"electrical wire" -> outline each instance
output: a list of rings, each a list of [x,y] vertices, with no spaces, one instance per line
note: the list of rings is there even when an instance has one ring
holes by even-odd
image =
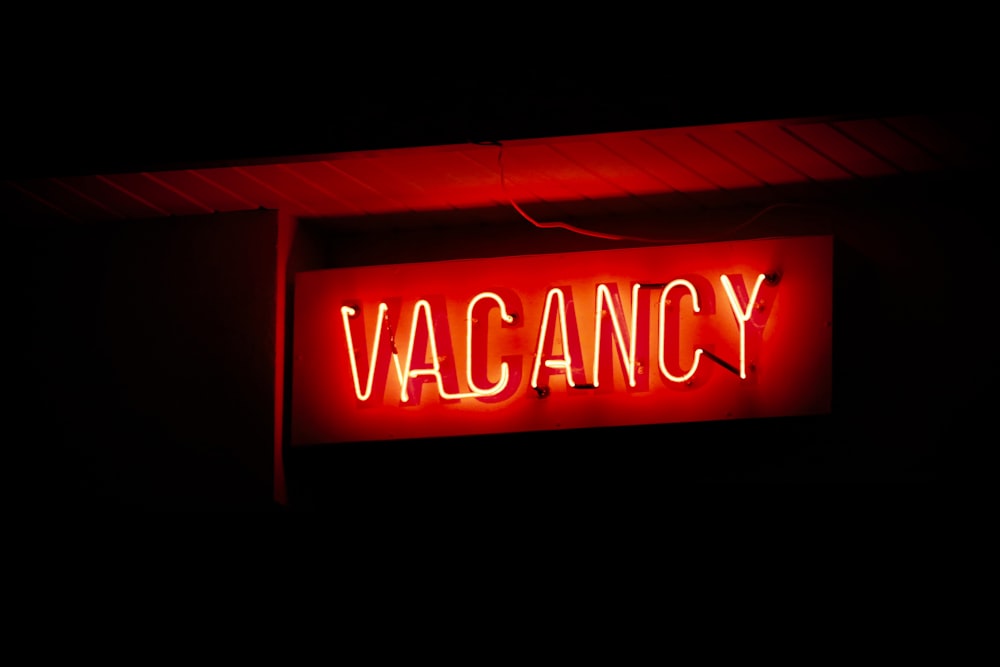
[[[507,188],[503,156],[503,144],[498,141],[487,141],[483,142],[473,142],[479,145],[492,145],[498,148],[497,158],[499,169],[501,187],[510,205],[526,220],[538,229],[562,229],[581,235],[608,240],[621,241],[629,241],[647,243],[675,243],[704,242],[718,240],[750,226],[766,213],[774,209],[785,206],[804,206],[800,204],[785,202],[774,203],[765,207],[742,223],[712,235],[694,238],[654,238],[614,234],[585,229],[560,221],[538,221],[524,211],[514,200]]]

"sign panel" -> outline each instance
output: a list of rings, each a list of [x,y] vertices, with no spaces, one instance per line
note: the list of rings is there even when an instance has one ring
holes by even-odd
[[[319,270],[297,274],[295,284],[291,421],[292,445],[303,445],[816,414],[830,412],[832,387],[833,239],[829,235]]]

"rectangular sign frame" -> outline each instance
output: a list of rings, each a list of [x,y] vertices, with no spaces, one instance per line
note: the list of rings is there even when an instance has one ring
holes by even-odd
[[[327,269],[297,273],[295,281],[290,445],[295,446],[821,414],[830,413],[832,401],[833,293],[833,236],[800,236],[738,241]]]

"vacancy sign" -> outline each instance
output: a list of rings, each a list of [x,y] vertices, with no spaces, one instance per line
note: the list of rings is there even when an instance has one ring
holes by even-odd
[[[295,277],[291,423],[292,445],[320,444],[822,414],[831,411],[832,376],[833,240],[829,235],[343,268],[298,273]]]

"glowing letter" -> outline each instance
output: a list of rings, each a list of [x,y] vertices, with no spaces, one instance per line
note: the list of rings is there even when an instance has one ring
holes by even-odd
[[[356,396],[359,401],[367,401],[372,397],[376,376],[379,384],[376,393],[380,401],[383,395],[388,367],[388,360],[391,355],[395,364],[397,377],[401,386],[405,386],[404,377],[394,346],[389,304],[384,302],[379,304],[377,318],[379,322],[375,329],[371,357],[368,356],[363,315],[360,308],[348,305],[342,306],[341,311]],[[358,364],[358,354],[360,350],[361,361],[368,366],[363,373],[367,379],[362,389]],[[356,345],[352,331],[352,327],[360,331],[360,341]],[[379,368],[383,369],[381,373],[376,372]]]
[[[499,307],[499,317],[503,328],[520,326],[523,319],[515,316],[521,312],[521,303],[513,293],[508,294],[508,299],[514,301],[514,313],[509,312],[506,301],[496,292],[481,292],[470,300],[467,311],[467,335],[466,339],[467,359],[467,379],[470,391],[481,399],[494,398],[498,399],[508,394],[520,384],[522,369],[521,355],[506,355],[501,357],[500,370],[500,379],[491,387],[484,386],[490,383],[487,370],[486,355],[489,314],[494,307]]]
[[[722,274],[720,279],[726,292],[740,331],[740,358],[739,369],[741,379],[746,379],[746,323],[751,320],[757,298],[758,292],[766,276],[762,274],[758,275],[752,291],[748,298],[742,275],[729,276]],[[758,328],[763,328],[763,323],[758,323]],[[745,304],[740,302],[746,298]],[[735,280],[735,284],[730,280]]]
[[[571,287],[553,287],[547,294],[539,331],[531,380],[531,388],[539,389],[539,375],[549,376],[555,374],[565,374],[567,382],[570,387],[587,384],[583,370],[581,347],[573,303]],[[561,342],[562,354],[558,356],[552,354],[552,348],[554,344],[555,330],[549,328],[554,298],[558,303],[558,314],[561,326]]]
[[[638,361],[644,368],[648,363],[648,305],[642,309],[642,322],[639,321],[639,296],[640,284],[636,283],[632,285],[631,316],[631,325],[629,329],[624,328],[625,319],[620,295],[616,284],[602,284],[597,285],[595,316],[595,347],[593,365],[594,387],[600,387],[599,371],[602,361],[610,364],[611,350],[607,344],[602,347],[602,342],[609,339],[612,332],[617,343],[618,358],[626,375],[629,387],[644,390],[648,389],[648,374],[644,373],[638,378],[642,386],[637,387],[636,366]],[[637,341],[638,331],[647,331],[647,335]],[[648,304],[648,300],[644,299],[644,303]],[[608,333],[607,338],[602,335]]]
[[[410,402],[410,387],[414,390],[413,401],[419,403],[420,397],[420,383],[432,379],[436,381],[440,398],[448,400],[468,397],[476,395],[471,393],[459,393],[453,350],[451,344],[450,333],[443,304],[439,304],[435,315],[428,300],[422,299],[415,303],[411,325],[409,349],[404,374],[408,381],[402,387],[400,398],[403,403]],[[413,358],[416,349],[422,350],[419,360]],[[430,360],[428,363],[426,351],[429,344]]]
[[[694,350],[693,362],[689,370],[681,375],[674,375],[668,368],[665,350],[667,346],[665,342],[666,328],[666,309],[669,295],[671,290],[676,287],[682,287],[687,289],[691,295],[693,312],[697,314],[701,312],[697,290],[690,281],[682,279],[676,279],[666,285],[661,294],[659,305],[659,366],[663,375],[673,382],[678,383],[685,383],[694,375],[698,368],[703,349],[699,347]],[[670,348],[673,352],[676,348],[676,342],[680,339],[679,326],[679,309],[672,307],[671,328],[672,338],[675,344]]]

